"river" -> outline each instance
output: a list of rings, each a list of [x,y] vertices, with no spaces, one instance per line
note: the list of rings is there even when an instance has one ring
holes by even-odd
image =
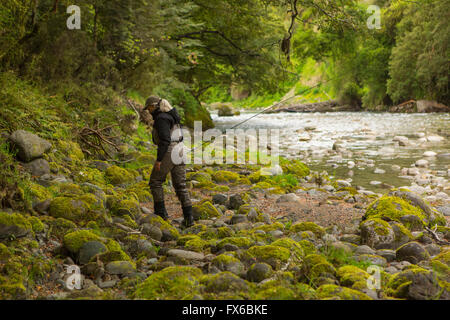
[[[390,187],[408,186],[413,182],[419,185],[427,185],[423,178],[430,180],[435,177],[447,186],[450,172],[450,113],[418,114],[354,112],[335,112],[331,113],[291,113],[261,114],[238,127],[244,129],[280,129],[280,151],[286,157],[301,159],[314,170],[326,170],[330,175],[347,180],[353,184],[378,192]],[[253,116],[255,112],[243,112],[240,116],[220,117],[215,113],[211,115],[218,129],[225,130]],[[424,158],[428,163],[427,168],[414,177],[405,173],[401,168],[414,168],[416,161]],[[426,151],[436,153],[436,156],[423,156]],[[400,142],[393,140],[397,136],[401,136]],[[450,190],[443,190],[449,195]],[[334,143],[337,150],[333,150]]]

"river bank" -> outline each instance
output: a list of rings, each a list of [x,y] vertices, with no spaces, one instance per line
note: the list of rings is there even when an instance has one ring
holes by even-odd
[[[133,153],[133,161],[119,166],[116,162],[86,159],[75,142],[57,143],[43,140],[31,133],[11,134],[19,148],[19,165],[31,173],[29,185],[32,191],[32,210],[3,209],[0,213],[0,294],[2,299],[296,299],[346,299],[359,300],[382,299],[449,299],[448,244],[450,237],[448,206],[434,207],[406,189],[390,191],[382,196],[356,189],[348,182],[332,179],[325,173],[312,172],[298,160],[282,160],[280,173],[275,176],[262,176],[258,165],[208,166],[188,166],[188,186],[193,199],[196,224],[186,230],[181,227],[181,210],[169,182],[165,185],[167,206],[171,218],[167,222],[152,213],[152,202],[147,183],[154,158],[152,145],[138,137],[125,143],[124,153]],[[369,287],[368,282],[373,268],[378,268],[378,287]],[[23,157],[32,153],[36,160]]]

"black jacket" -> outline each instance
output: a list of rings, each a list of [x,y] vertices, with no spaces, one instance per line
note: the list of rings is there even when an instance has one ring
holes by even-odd
[[[171,142],[171,131],[172,127],[176,124],[180,124],[181,119],[176,109],[174,108],[167,112],[163,112],[158,109],[151,113],[154,120],[153,128],[156,129],[159,139],[157,154],[157,161],[161,161],[166,153]]]

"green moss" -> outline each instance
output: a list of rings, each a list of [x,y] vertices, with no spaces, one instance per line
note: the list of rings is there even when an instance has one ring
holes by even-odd
[[[195,186],[200,188],[203,187],[209,187],[214,186],[214,183],[212,182],[212,178],[210,174],[205,172],[191,172],[186,174],[186,179],[189,181],[195,180],[195,181],[199,182],[199,184]]]
[[[14,227],[20,231],[19,233],[23,233],[24,234],[32,231],[32,225],[26,217],[18,213],[13,213],[11,214],[3,212],[0,212],[0,226],[13,227]]]
[[[252,230],[261,230],[267,232],[279,230],[283,231],[284,230],[284,226],[283,224],[279,222],[274,222],[276,223],[262,225],[255,228]]]
[[[128,200],[124,199],[126,200],[121,200],[115,203],[114,204],[111,208],[111,213],[114,215],[120,215],[118,216],[127,215],[131,215],[135,218],[140,212],[140,205],[137,201],[133,200]]]
[[[212,264],[222,269],[224,269],[220,267],[227,265],[235,263],[239,263],[240,261],[236,258],[227,254],[222,254],[217,256],[212,260]]]
[[[432,264],[433,269],[441,275],[448,277],[449,274],[450,276],[450,250],[448,249],[442,252],[434,257],[431,261],[431,266]]]
[[[279,285],[277,285],[260,291],[256,294],[255,299],[256,300],[295,300],[297,299],[297,295],[295,291],[290,288],[287,288],[283,286]]]
[[[246,248],[250,247],[253,243],[254,242],[250,239],[245,237],[228,237],[219,241],[217,245],[218,248],[221,249],[227,244],[230,244],[235,245],[240,248]]]
[[[312,242],[307,240],[302,240],[298,242],[298,243],[302,248],[305,255],[308,255],[316,253],[316,248]]]
[[[265,245],[263,246],[254,246],[248,249],[247,252],[250,256],[254,257],[257,261],[262,262],[268,263],[270,265],[275,269],[280,268],[282,263],[286,263],[289,259],[291,255],[289,250],[283,247],[271,245]]]
[[[309,169],[305,164],[298,160],[292,159],[286,159],[281,157],[280,160],[280,165],[283,169],[283,173],[288,174],[292,174],[296,176],[298,179],[303,178],[309,175],[310,174],[310,170]]]
[[[325,229],[312,222],[300,222],[300,223],[293,224],[289,230],[290,232],[295,233],[303,231],[310,231],[314,233],[318,238],[320,238],[325,235]]]
[[[58,198],[53,199],[50,205],[49,210],[50,215],[56,218],[64,218],[76,222],[95,220],[98,214],[90,210],[91,209],[88,203],[86,203],[87,198],[56,197]]]
[[[414,206],[405,200],[401,198],[393,196],[383,196],[370,204],[367,209],[365,215],[366,218],[387,218],[401,223],[401,217],[408,215],[413,215],[418,217],[422,221],[423,225],[426,225],[427,216],[421,209]],[[406,222],[406,227],[410,228],[413,226],[409,226]]]
[[[277,246],[282,247],[287,249],[298,258],[300,258],[304,256],[304,252],[302,246],[294,240],[289,238],[281,238],[283,239],[279,239],[272,243],[273,246]]]
[[[57,143],[57,148],[58,152],[61,152],[65,157],[69,157],[70,158],[74,161],[76,162],[80,162],[84,160],[84,155],[79,145],[75,142],[70,141],[66,140],[58,140]]]
[[[157,226],[162,231],[166,230],[167,231],[171,233],[174,238],[178,239],[180,236],[180,235],[177,229],[170,224],[169,222],[165,221],[160,217],[159,216],[155,216],[149,219],[150,224]]]
[[[100,241],[101,239],[99,236],[88,230],[79,230],[66,234],[64,237],[64,244],[65,246],[70,252],[75,253],[79,251],[83,245],[85,243],[91,241]]]
[[[208,242],[204,240],[197,238],[189,240],[188,240],[185,245],[185,247],[186,249],[198,252],[202,252],[204,248],[208,245]]]
[[[359,290],[367,288],[367,279],[371,276],[367,272],[355,266],[348,265],[339,268],[336,273],[339,279],[341,285],[354,289]]]
[[[388,295],[398,298],[406,298],[408,292],[409,286],[412,282],[412,276],[418,273],[429,274],[430,271],[415,265],[410,265],[409,268],[406,268],[402,271],[393,275],[390,279],[387,284],[387,289],[385,290]]]
[[[216,217],[220,217],[221,215],[219,212],[210,201],[206,201],[202,203],[197,205],[193,205],[194,215],[195,217],[196,215],[201,219],[210,219]]]
[[[201,277],[201,284],[204,285],[204,291],[211,294],[219,294],[219,300],[222,295],[227,292],[232,294],[233,296],[245,298],[248,294],[248,284],[243,280],[234,274],[228,271],[224,271],[213,275],[209,274]],[[207,298],[212,298],[212,295]]]
[[[2,243],[0,243],[0,263],[4,263],[5,262],[10,258],[11,254],[7,246]]]
[[[127,261],[131,263],[134,267],[136,266],[134,261],[122,250],[122,248],[118,242],[112,239],[107,239],[105,244],[106,248],[107,246],[108,252],[99,255],[99,260],[100,260],[104,263],[108,263],[114,261]]]
[[[25,299],[26,297],[26,289],[22,281],[9,281],[5,278],[0,276],[0,296],[2,300],[10,300]]]
[[[200,269],[192,267],[180,266],[168,267],[159,272],[154,273],[138,286],[134,296],[135,298],[140,299],[158,300],[173,299],[179,300],[186,299],[191,299],[194,295],[198,294],[198,280],[202,273]]]
[[[372,300],[370,297],[363,293],[349,288],[336,286],[336,285],[327,284],[319,287],[316,292],[319,299],[328,299],[337,298],[343,300]]]
[[[75,180],[80,183],[85,183],[85,182],[100,186],[101,187],[106,186],[107,182],[103,173],[99,170],[95,168],[85,167],[75,173]]]
[[[74,231],[77,227],[77,225],[71,221],[68,220],[63,218],[59,218],[55,219],[51,217],[42,217],[43,221],[49,225],[50,227],[49,234],[58,238],[58,239],[62,239],[65,234],[69,232]]]
[[[149,202],[151,202],[152,198],[151,194],[149,191],[148,183],[145,181],[143,181],[133,185],[129,188],[127,189],[127,193],[132,193],[136,196],[136,200],[137,200],[142,203]]]
[[[215,182],[220,183],[224,183],[235,182],[240,178],[239,174],[231,171],[219,170],[221,171],[214,172],[212,176],[212,178]]]
[[[326,258],[324,256],[317,254],[313,254],[306,256],[304,259],[304,265],[308,274],[310,279],[313,280],[319,277],[324,274],[332,274],[334,275],[336,271],[332,264],[328,262]]]
[[[284,194],[285,192],[285,190],[276,184],[272,182],[264,181],[262,181],[257,183],[250,189],[253,190],[259,190],[257,189],[264,190],[270,190],[268,191],[272,194]]]
[[[44,227],[45,227],[41,220],[38,218],[33,216],[28,219],[28,220],[32,226],[33,231],[36,233],[38,233],[44,231]]]
[[[233,237],[231,236],[235,233],[234,232],[231,228],[227,227],[221,227],[216,229],[217,234],[217,238],[221,239],[229,237]]]
[[[135,179],[136,175],[126,169],[124,169],[114,165],[114,166],[109,167],[105,172],[105,176],[108,182],[114,185],[129,184],[131,184]]]
[[[33,182],[29,181],[27,185],[31,195],[35,201],[44,201],[52,198],[52,193],[46,188],[45,187]]]
[[[69,196],[67,197],[74,196],[83,195],[84,193],[82,189],[79,185],[71,183],[63,183],[59,185],[59,195],[62,196]]]

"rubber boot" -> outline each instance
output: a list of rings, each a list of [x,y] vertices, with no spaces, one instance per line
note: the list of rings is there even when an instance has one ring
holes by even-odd
[[[187,206],[189,207],[183,207],[183,214],[184,218],[183,222],[183,226],[187,228],[193,226],[194,224],[194,220],[192,210],[192,206]]]
[[[165,205],[164,201],[160,202],[155,202],[154,205],[154,214],[159,216],[165,220],[168,220],[169,217],[167,211],[165,207]]]

